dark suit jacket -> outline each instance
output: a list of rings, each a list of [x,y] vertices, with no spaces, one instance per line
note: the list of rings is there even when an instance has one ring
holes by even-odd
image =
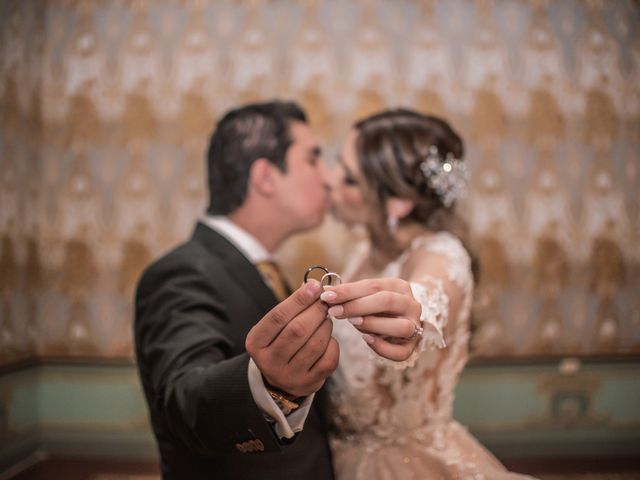
[[[191,239],[155,262],[144,273],[137,288],[135,307],[135,346],[139,372],[149,408],[153,430],[159,447],[164,480],[233,479],[323,480],[333,478],[330,454],[321,410],[322,394],[317,395],[302,432],[297,434],[293,442],[281,442],[254,402],[249,388],[247,372],[249,358],[244,346],[246,336],[250,328],[278,302],[254,266],[226,239],[205,225],[198,224]]]

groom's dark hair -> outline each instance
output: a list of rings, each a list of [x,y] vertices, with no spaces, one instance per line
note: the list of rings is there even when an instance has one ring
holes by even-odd
[[[249,172],[254,161],[260,158],[266,158],[284,172],[286,171],[285,155],[292,142],[289,130],[289,122],[296,121],[307,123],[307,118],[303,109],[294,102],[272,101],[271,102],[248,104],[227,112],[218,123],[211,137],[207,155],[209,198],[208,215],[223,215],[231,213],[243,204],[247,195]]]

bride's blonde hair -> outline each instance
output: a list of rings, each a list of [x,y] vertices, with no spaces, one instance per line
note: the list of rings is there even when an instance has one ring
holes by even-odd
[[[430,148],[435,146],[443,159],[450,155],[462,161],[464,154],[464,144],[461,138],[445,120],[434,116],[422,114],[408,109],[393,109],[377,113],[357,122],[354,126],[357,133],[356,148],[359,166],[366,184],[365,194],[370,205],[373,217],[368,227],[373,244],[391,253],[400,253],[389,227],[385,205],[388,198],[397,197],[412,200],[416,206],[404,220],[417,222],[434,231],[446,230],[459,237],[469,252],[467,224],[455,213],[455,203],[447,208],[441,197],[430,185],[420,166],[428,156]]]

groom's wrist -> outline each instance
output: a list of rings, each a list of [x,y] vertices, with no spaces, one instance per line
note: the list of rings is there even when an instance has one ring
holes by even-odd
[[[266,390],[284,415],[287,415],[298,409],[306,397],[293,395],[281,389],[270,384],[263,376],[263,379]]]
[[[290,414],[299,408],[304,397],[292,399],[277,391],[271,390],[270,388],[266,388],[269,394],[278,407],[282,412],[286,416]]]

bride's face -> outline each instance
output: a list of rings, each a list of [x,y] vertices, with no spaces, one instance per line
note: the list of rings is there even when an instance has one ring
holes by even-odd
[[[368,217],[368,209],[363,192],[365,187],[358,164],[356,148],[357,130],[351,129],[347,135],[338,160],[339,165],[335,169],[333,177],[331,196],[332,212],[336,218],[350,225],[367,223]]]

